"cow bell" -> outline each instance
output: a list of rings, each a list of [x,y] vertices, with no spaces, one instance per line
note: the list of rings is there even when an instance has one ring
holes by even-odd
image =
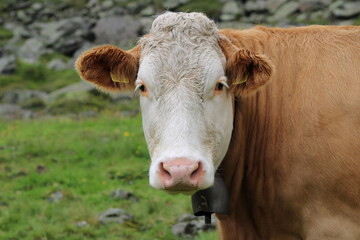
[[[215,177],[214,184],[212,187],[202,190],[197,191],[196,193],[192,195],[192,204],[193,212],[195,216],[205,216],[205,224],[211,224],[211,214],[214,213],[229,214],[229,193],[224,181],[221,176],[217,171]]]

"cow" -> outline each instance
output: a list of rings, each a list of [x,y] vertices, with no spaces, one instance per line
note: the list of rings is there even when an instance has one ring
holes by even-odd
[[[285,240],[296,239],[360,239],[360,26],[316,26],[292,27],[287,29],[258,26],[244,30],[225,29],[219,30],[214,22],[201,13],[179,13],[165,12],[154,20],[149,34],[143,36],[134,48],[127,51],[108,45],[96,47],[83,53],[76,61],[76,68],[81,77],[105,91],[134,90],[139,93],[144,133],[151,159],[149,182],[152,187],[172,193],[190,194],[213,185],[216,169],[222,174],[230,195],[230,214],[217,214],[220,234],[223,240],[266,239]]]

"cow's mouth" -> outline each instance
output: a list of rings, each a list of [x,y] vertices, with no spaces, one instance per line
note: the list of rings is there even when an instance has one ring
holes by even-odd
[[[191,195],[198,191],[200,189],[175,189],[177,190],[173,189],[175,190],[168,189],[164,189],[166,192],[173,195],[178,194]]]

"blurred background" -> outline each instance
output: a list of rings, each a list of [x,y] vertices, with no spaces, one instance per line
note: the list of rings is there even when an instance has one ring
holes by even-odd
[[[197,11],[204,12],[218,24],[219,28],[248,28],[257,24],[285,27],[314,24],[351,25],[360,25],[360,1],[339,0],[165,0],[0,0],[0,239],[13,240],[22,239],[42,240],[55,239],[142,239],[146,240],[163,239],[218,239],[214,226],[205,226],[203,220],[191,217],[190,196],[173,196],[151,189],[148,185],[149,156],[142,132],[138,101],[131,93],[107,94],[101,93],[80,79],[73,68],[74,61],[83,51],[97,45],[112,44],[127,49],[133,47],[140,36],[147,33],[155,16],[167,10],[192,12]]]

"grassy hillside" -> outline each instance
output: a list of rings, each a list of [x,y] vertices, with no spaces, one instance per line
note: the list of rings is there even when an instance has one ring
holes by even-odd
[[[82,119],[74,120],[64,117],[55,119],[24,121],[0,122],[0,180],[1,184],[0,193],[0,239],[38,240],[63,239],[69,240],[74,239],[132,239],[137,240],[178,239],[171,234],[171,226],[177,217],[186,212],[191,212],[189,196],[173,196],[160,191],[156,191],[148,186],[148,176],[149,158],[141,128],[141,120],[139,116],[129,118],[106,115],[95,119]],[[110,223],[105,225],[98,222],[98,213],[112,207],[120,208],[135,216],[133,220],[124,224]],[[110,192],[117,189],[128,190],[141,200],[134,202],[128,200],[117,200],[110,197]],[[201,235],[196,239],[217,239],[217,234],[214,232]],[[56,192],[62,192],[62,198],[56,201],[49,201]],[[76,225],[82,221],[86,221],[88,225],[81,227]]]

